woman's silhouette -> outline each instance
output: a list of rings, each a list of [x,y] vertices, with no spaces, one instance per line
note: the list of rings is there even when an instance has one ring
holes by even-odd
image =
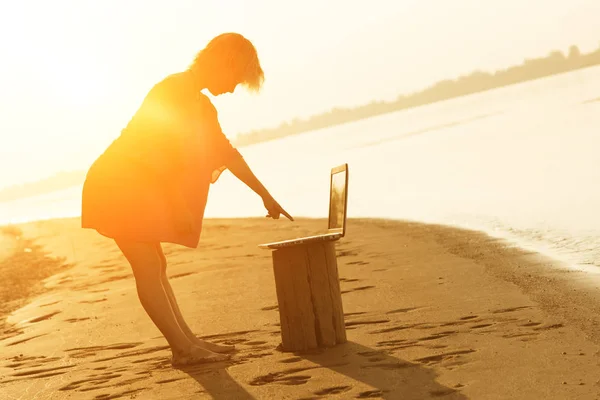
[[[149,316],[168,341],[172,351],[174,365],[223,360],[229,357],[223,353],[233,350],[233,346],[222,346],[206,342],[196,337],[183,319],[166,275],[166,261],[160,242],[170,242],[193,248],[198,246],[209,187],[226,168],[261,197],[270,217],[277,219],[281,214],[292,220],[291,216],[278,204],[252,172],[240,154],[230,143],[221,130],[216,110],[210,101],[201,91],[205,88],[214,95],[233,92],[240,83],[252,90],[259,90],[264,76],[255,48],[249,40],[236,33],[225,33],[214,38],[197,56],[188,70],[168,76],[151,89],[138,110],[119,136],[92,165],[88,172],[82,193],[82,227],[96,229],[100,234],[114,239],[132,267],[140,301]]]

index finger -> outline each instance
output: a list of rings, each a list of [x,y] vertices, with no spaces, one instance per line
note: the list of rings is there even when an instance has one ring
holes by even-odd
[[[282,208],[281,211],[281,213],[291,221],[294,221],[293,217],[289,214]]]

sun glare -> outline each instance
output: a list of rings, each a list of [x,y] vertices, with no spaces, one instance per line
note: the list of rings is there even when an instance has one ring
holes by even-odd
[[[48,80],[48,94],[55,102],[55,106],[83,109],[104,103],[114,91],[114,81],[107,76],[106,72],[89,68],[84,69],[73,67],[65,67],[70,64],[64,63],[64,68],[50,72],[50,76]]]

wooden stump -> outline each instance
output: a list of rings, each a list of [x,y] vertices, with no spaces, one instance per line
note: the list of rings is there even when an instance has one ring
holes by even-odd
[[[320,347],[329,347],[346,342],[346,336],[334,241],[327,241],[294,246],[278,249],[273,252],[273,263],[280,318],[282,345],[283,351],[304,351]]]

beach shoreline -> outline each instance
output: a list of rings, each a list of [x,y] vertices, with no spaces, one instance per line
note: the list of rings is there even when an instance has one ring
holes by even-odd
[[[184,314],[197,334],[217,342],[236,344],[238,351],[230,364],[204,366],[193,372],[184,372],[170,368],[166,343],[140,307],[131,271],[113,242],[90,230],[81,230],[77,217],[17,224],[21,232],[66,267],[42,281],[45,289],[7,317],[12,330],[0,342],[0,393],[2,398],[16,398],[25,386],[39,398],[92,398],[100,396],[155,398],[184,398],[196,393],[200,398],[399,398],[501,398],[597,398],[599,368],[595,359],[600,349],[598,280],[563,263],[480,232],[439,225],[376,219],[349,219],[347,236],[337,244],[338,264],[349,343],[311,354],[292,354],[276,351],[280,338],[270,252],[256,248],[258,243],[314,233],[324,222],[319,219],[301,219],[294,224],[257,218],[235,219],[207,219],[198,250],[172,245],[163,246],[170,264],[168,273]]]
[[[12,312],[25,305],[35,297],[47,291],[43,283],[45,279],[57,273],[64,271],[70,267],[62,258],[50,256],[47,251],[37,244],[35,239],[24,237],[18,226],[13,225],[0,227],[0,275],[1,279],[0,288],[0,340],[19,331],[6,323],[6,317]]]

